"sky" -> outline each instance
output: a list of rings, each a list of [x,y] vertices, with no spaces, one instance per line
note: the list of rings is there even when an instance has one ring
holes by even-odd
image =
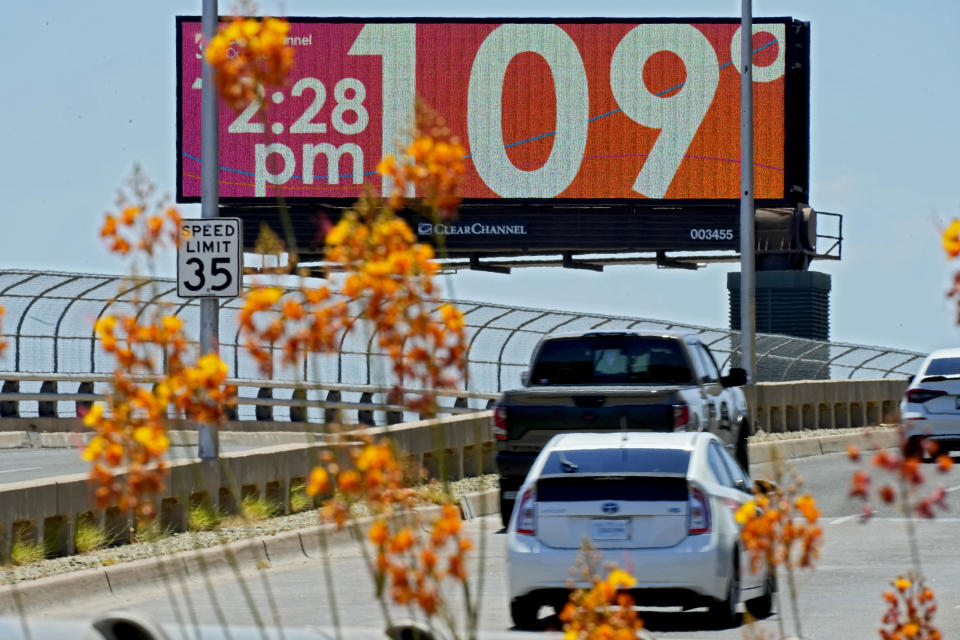
[[[960,100],[960,4],[952,0],[927,0],[911,4],[890,1],[754,0],[754,16],[788,16],[811,23],[811,205],[818,210],[843,213],[843,260],[814,262],[813,269],[832,275],[831,340],[922,351],[956,345],[960,339],[954,304],[944,296],[960,263],[948,261],[940,247],[939,230],[960,214],[957,106]],[[37,0],[4,6],[5,29],[0,44],[6,80],[0,107],[4,146],[0,159],[1,220],[0,268],[116,274],[125,273],[125,264],[107,254],[96,233],[105,212],[112,208],[115,192],[138,162],[164,193],[175,193],[175,15],[199,15],[202,0],[122,1]],[[714,264],[694,272],[642,266],[609,267],[602,273],[549,268],[515,270],[509,275],[463,272],[447,280],[447,291],[457,298],[522,306],[654,318],[714,327],[728,327],[727,271],[739,269],[735,264]],[[394,3],[370,0],[343,13],[341,4],[310,2],[260,2],[261,14],[296,16],[657,17],[739,17],[740,2],[695,0],[573,3],[568,0],[513,2],[489,0],[478,5],[428,1]],[[159,260],[159,275],[172,277],[176,271],[173,255]],[[200,217],[199,205],[181,205],[184,217]],[[234,7],[221,1],[222,15]]]

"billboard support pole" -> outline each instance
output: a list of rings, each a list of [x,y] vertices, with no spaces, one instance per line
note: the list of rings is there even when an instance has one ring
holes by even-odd
[[[741,33],[741,112],[740,135],[741,156],[740,161],[740,259],[741,277],[740,300],[741,354],[742,367],[747,371],[748,384],[755,384],[756,378],[755,333],[755,224],[753,161],[753,85],[752,76],[753,40],[752,0],[742,0]]]
[[[218,175],[219,171],[218,106],[215,71],[211,64],[204,57],[202,64],[201,123],[201,218],[218,218]],[[202,355],[219,352],[219,304],[216,298],[206,297],[200,299],[200,350]],[[219,452],[219,439],[216,427],[204,424],[198,424],[198,457],[202,460],[217,460]],[[217,0],[203,0],[202,31],[205,43],[209,43],[216,35],[219,21]]]

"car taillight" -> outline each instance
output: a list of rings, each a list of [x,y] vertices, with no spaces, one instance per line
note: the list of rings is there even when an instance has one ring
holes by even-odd
[[[517,514],[516,533],[527,535],[535,535],[536,531],[536,496],[534,488],[528,488],[523,494],[517,508]]]
[[[681,405],[673,405],[673,426],[675,431],[681,431],[685,430],[690,418],[690,410],[688,405],[683,404]]]
[[[507,440],[507,411],[506,407],[496,406],[494,410],[493,418],[494,428],[494,437],[498,440]]]
[[[948,392],[941,390],[921,389],[911,389],[906,392],[906,400],[910,403],[922,404],[932,399],[945,395]]]
[[[711,529],[709,501],[703,491],[696,487],[691,486],[689,490],[689,535],[698,534],[709,533]]]

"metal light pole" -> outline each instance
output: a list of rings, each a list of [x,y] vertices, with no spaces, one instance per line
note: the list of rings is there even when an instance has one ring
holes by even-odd
[[[218,178],[219,168],[218,145],[218,104],[214,69],[204,56],[202,63],[201,124],[202,145],[201,150],[201,218],[216,218],[218,214]],[[217,298],[200,298],[200,348],[202,354],[219,353],[219,306]],[[198,457],[202,460],[213,460],[218,458],[219,442],[217,429],[201,423],[198,427]],[[205,42],[209,43],[216,35],[219,23],[217,0],[203,0],[202,31]]]
[[[740,264],[741,270],[740,309],[742,367],[747,371],[748,384],[756,383],[755,326],[755,225],[753,159],[753,97],[752,64],[753,51],[752,42],[752,0],[742,0],[741,37],[741,127],[740,135],[741,149],[740,167],[741,171],[740,198]]]

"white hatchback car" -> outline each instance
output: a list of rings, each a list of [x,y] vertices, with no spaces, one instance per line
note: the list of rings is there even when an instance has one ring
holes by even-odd
[[[733,517],[738,508],[751,498],[752,482],[716,436],[705,432],[652,433],[648,432],[616,433],[570,433],[554,436],[539,454],[520,489],[507,531],[507,570],[512,619],[518,629],[536,628],[541,605],[552,605],[559,612],[568,597],[571,574],[585,539],[603,555],[603,562],[612,562],[632,573],[638,582],[630,591],[639,605],[707,607],[719,626],[733,625],[741,601],[758,618],[770,614],[775,577],[765,571],[751,572],[749,559],[740,542],[740,528]]]
[[[910,384],[900,405],[901,416],[906,428],[905,435],[910,453],[921,454],[920,442],[924,439],[936,442],[941,453],[960,450],[960,348],[936,350],[925,359]]]

